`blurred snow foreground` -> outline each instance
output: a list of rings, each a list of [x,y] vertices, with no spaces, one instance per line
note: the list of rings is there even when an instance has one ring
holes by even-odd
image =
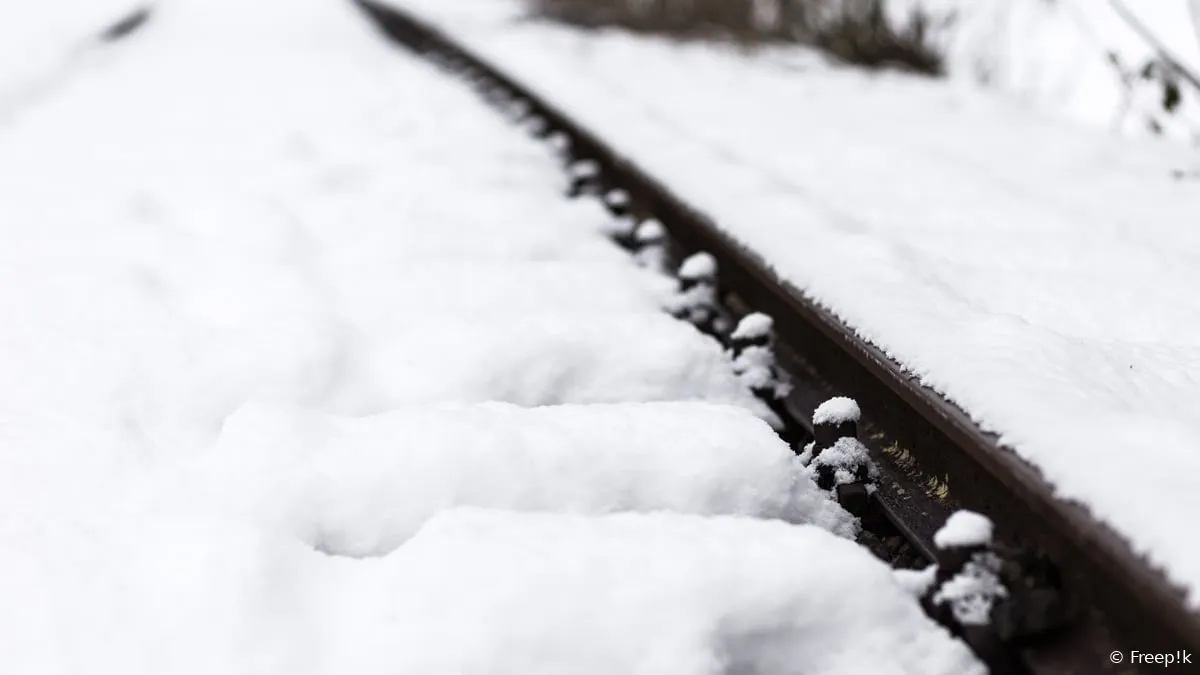
[[[590,673],[957,674],[981,671],[966,649],[929,621],[887,568],[849,541],[858,524],[814,488],[738,383],[731,364],[700,334],[661,316],[664,281],[613,252],[600,236],[605,224],[595,205],[562,200],[551,154],[506,128],[459,86],[382,44],[346,4],[319,0],[163,2],[149,27],[118,48],[104,51],[0,129],[0,373],[0,671],[10,674]],[[627,359],[617,359],[596,337],[611,329],[624,341]],[[573,282],[565,269],[587,270],[593,285]]]

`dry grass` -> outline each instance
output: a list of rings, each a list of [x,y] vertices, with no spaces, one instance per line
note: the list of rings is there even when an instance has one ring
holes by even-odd
[[[934,29],[949,21],[949,17],[934,18],[923,12],[915,11],[899,23],[887,13],[886,0],[526,0],[534,14],[544,18],[586,28],[618,27],[637,32],[669,36],[681,39],[712,39],[733,41],[740,44],[801,43],[816,47],[843,61],[871,68],[894,67],[932,75],[942,74],[943,59],[932,38]]]

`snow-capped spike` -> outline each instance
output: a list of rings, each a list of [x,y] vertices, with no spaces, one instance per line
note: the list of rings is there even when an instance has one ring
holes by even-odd
[[[646,246],[662,244],[666,239],[666,231],[661,222],[656,219],[651,218],[642,222],[637,228],[635,232],[635,240],[639,245]]]
[[[628,216],[630,212],[630,196],[628,192],[618,188],[614,188],[605,193],[603,200],[605,205],[614,216],[621,217]]]
[[[538,115],[534,114],[524,122],[524,126],[529,133],[536,137],[541,137],[545,136],[549,128],[549,124],[546,119]]]
[[[556,156],[565,161],[569,158],[572,146],[570,138],[564,131],[551,131],[546,138],[547,143],[550,147]]]
[[[596,194],[600,188],[600,164],[593,160],[577,160],[569,165],[567,170],[570,181],[568,192],[568,197],[578,197],[585,194]]]
[[[993,548],[991,521],[982,515],[967,511],[959,511],[951,516],[935,538],[937,564],[934,579],[920,600],[927,614],[952,633],[961,637],[988,666],[989,672],[1005,674],[1025,672],[1016,662],[998,634],[993,623],[995,618],[1020,614],[1005,580],[1008,576],[1005,563]]]
[[[769,315],[759,312],[753,312],[741,318],[731,336],[732,341],[742,340],[755,341],[769,338],[773,329],[773,320]]]
[[[857,438],[857,428],[860,415],[860,411],[856,401],[847,397],[835,397],[824,402],[813,412],[813,425],[815,441],[815,456],[819,456],[823,450],[831,447],[841,438]]]
[[[681,319],[689,321],[702,331],[712,335],[723,333],[724,327],[720,325],[721,318],[717,310],[717,299],[716,282],[717,264],[715,259],[710,253],[700,252],[686,258],[678,269],[679,290],[671,302],[670,307],[672,314]]]
[[[715,258],[707,252],[698,252],[685,259],[679,268],[678,273],[680,280],[686,282],[715,281],[717,273],[717,263]]]
[[[662,273],[667,271],[668,265],[668,252],[666,246],[666,231],[660,221],[651,218],[640,223],[633,232],[632,243],[635,260],[640,266]]]
[[[966,510],[959,510],[950,516],[944,524],[934,535],[934,544],[939,550],[952,548],[975,547],[989,547],[993,544],[994,524],[990,519],[978,513]]]

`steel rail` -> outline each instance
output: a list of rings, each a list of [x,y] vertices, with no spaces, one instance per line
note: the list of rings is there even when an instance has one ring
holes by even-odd
[[[827,308],[777,276],[764,259],[741,244],[624,155],[541,96],[435,28],[407,13],[371,0],[353,0],[385,35],[401,46],[434,60],[453,59],[528,102],[531,111],[570,138],[573,156],[596,161],[607,184],[627,191],[638,214],[651,215],[662,222],[674,244],[686,252],[707,251],[719,262],[719,291],[725,303],[764,312],[774,317],[782,366],[804,384],[786,403],[798,420],[806,420],[816,391],[855,397],[864,410],[865,441],[884,473],[878,494],[888,513],[914,545],[928,556],[933,528],[954,508],[969,508],[990,515],[1002,540],[1046,554],[1062,576],[1063,586],[1082,611],[1072,630],[1049,641],[1026,646],[1026,661],[1034,671],[1060,674],[1141,672],[1135,665],[1109,663],[1109,651],[1174,652],[1181,649],[1200,654],[1200,616],[1189,609],[1183,594],[1112,529],[1094,519],[1082,505],[1059,499],[1041,474],[971,420],[965,412],[922,383],[876,346],[862,339]]]

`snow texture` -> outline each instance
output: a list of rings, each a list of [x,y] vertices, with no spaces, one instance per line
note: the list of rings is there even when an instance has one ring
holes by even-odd
[[[754,312],[743,317],[738,323],[734,331],[731,335],[731,339],[737,340],[742,339],[749,340],[769,337],[773,328],[773,319],[764,313]]]
[[[824,402],[817,407],[813,414],[813,424],[830,424],[835,425],[847,422],[858,422],[862,414],[856,400],[846,397],[834,397]]]
[[[552,153],[485,109],[464,87],[384,42],[350,4],[317,0],[176,0],[158,3],[153,21],[117,48],[98,50],[0,124],[0,430],[0,672],[18,674],[238,675],[651,673],[982,674],[967,649],[927,619],[885,566],[846,539],[857,523],[808,482],[780,440],[745,407],[747,395],[715,343],[661,315],[672,281],[640,269],[601,238],[610,218],[597,200],[562,200],[563,176]],[[51,1],[0,6],[2,32],[45,36],[45,54],[62,54],[110,20],[93,23],[81,3]],[[33,78],[39,63],[1,58],[5,97],[11,65]],[[460,504],[495,507],[488,513],[455,510]]]
[[[990,519],[980,514],[965,510],[959,510],[950,516],[945,523],[934,535],[934,544],[940,549],[963,547],[986,546],[992,544],[994,525]]]
[[[921,570],[901,569],[894,570],[893,574],[898,583],[914,597],[920,598],[926,594],[936,580],[937,566],[931,565]]]
[[[680,403],[556,406],[531,409],[493,403],[403,409],[361,419],[324,416],[301,410],[256,406],[242,409],[226,421],[217,445],[197,466],[189,466],[188,479],[201,487],[197,500],[221,501],[249,519],[288,532],[318,550],[349,556],[382,555],[398,548],[438,511],[458,506],[594,514],[628,511],[670,511],[708,515],[744,515],[811,524],[850,538],[856,533],[857,522],[820,493],[795,462],[793,454],[766,424],[737,409],[703,404]],[[210,481],[193,481],[196,475],[212,476]]]
[[[715,278],[717,271],[717,264],[715,259],[711,254],[700,252],[692,255],[683,261],[678,271],[678,275],[681,279],[690,280],[710,280]]]
[[[832,66],[818,55],[800,49],[766,48],[750,56],[731,48],[669,42],[608,31],[582,33],[543,24],[507,21],[521,9],[518,0],[389,0],[418,11],[562,108],[766,261],[775,272],[833,313],[925,384],[963,408],[975,422],[1040,470],[1061,498],[1083,503],[1200,602],[1200,543],[1177,534],[1189,530],[1200,508],[1200,454],[1193,451],[1200,431],[1200,324],[1200,232],[1194,225],[1200,206],[1200,160],[1183,144],[1127,138],[1059,119],[1029,104],[961,84]],[[1032,98],[1063,111],[1038,92],[1054,91],[1053,78],[1076,72],[1073,63],[1102,64],[1106,44],[1137,63],[1136,41],[1123,51],[1129,31],[1107,18],[1107,3],[983,2],[970,44],[1030,58],[1014,73],[1028,78]],[[1180,34],[1178,52],[1196,38],[1184,4],[1172,2],[1126,3],[1142,14],[1162,14],[1154,25]],[[1072,36],[1056,22],[1038,23],[1037,12],[1069,18],[1078,9],[1103,28],[1095,45]],[[995,31],[986,10],[1023,12],[1045,32]],[[1079,106],[1107,118],[1120,112],[1119,96],[1079,94]],[[1137,490],[1129,490],[1129,457],[1138,457]],[[1117,91],[1104,74],[1096,91]]]
[[[837,485],[851,484],[862,480],[859,471],[865,469],[866,477],[873,479],[877,477],[877,470],[870,458],[868,449],[857,439],[844,437],[838,439],[832,446],[821,451],[809,464],[811,474],[815,476],[820,467],[827,467],[833,469],[834,481]]]
[[[753,390],[770,389],[778,397],[786,396],[789,389],[781,380],[776,369],[774,353],[770,347],[753,345],[744,348],[738,356],[734,358],[733,363],[734,370],[745,385]]]
[[[369,624],[355,619],[345,628],[364,633],[362,642],[373,648],[342,661],[356,673],[470,672],[605,675],[613,673],[768,673],[981,675],[985,672],[958,642],[948,651],[934,633],[902,628],[921,624],[920,608],[894,582],[887,566],[858,552],[853,545],[814,528],[794,528],[778,523],[729,518],[704,519],[672,514],[594,518],[548,514],[516,518],[508,514],[458,510],[435,518],[410,542],[354,583]],[[862,584],[852,590],[827,581],[849,574]],[[391,649],[381,661],[378,645],[424,646],[424,649]]]
[[[636,241],[643,244],[658,243],[662,242],[666,237],[666,231],[663,225],[658,221],[654,219],[649,219],[642,222],[638,227],[636,233]]]

